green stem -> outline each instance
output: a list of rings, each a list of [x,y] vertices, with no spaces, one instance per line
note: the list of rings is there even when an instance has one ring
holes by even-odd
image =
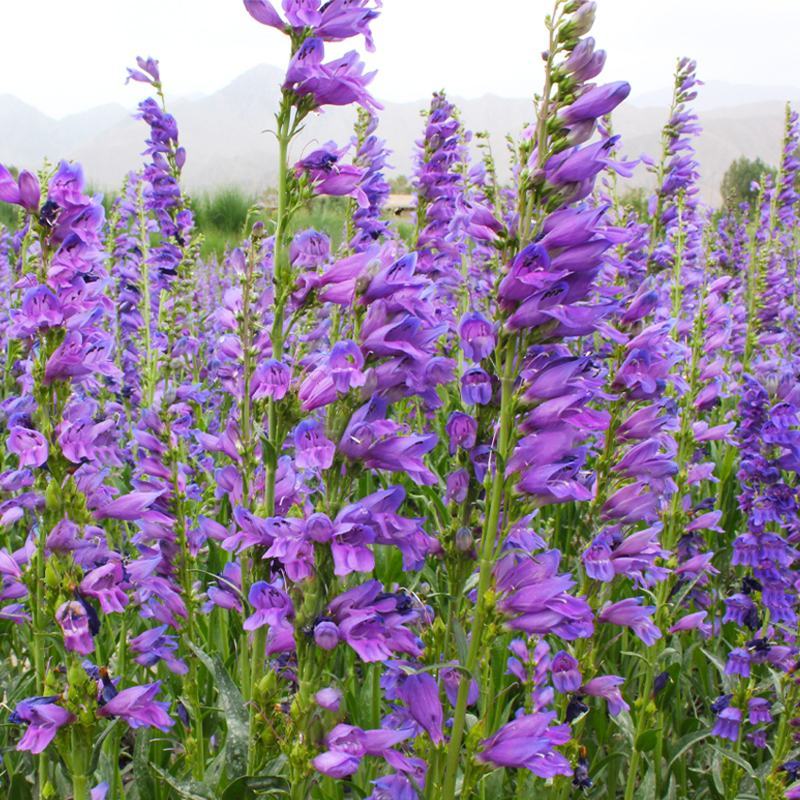
[[[466,716],[467,700],[472,676],[475,672],[481,651],[483,629],[487,611],[487,602],[490,586],[505,480],[505,466],[509,453],[514,412],[514,370],[516,338],[505,341],[505,363],[501,385],[500,429],[494,473],[491,486],[490,503],[482,535],[477,601],[472,627],[470,645],[465,666],[467,674],[460,682],[450,742],[448,747],[445,773],[441,796],[442,800],[453,800],[455,796],[455,786]]]
[[[278,166],[278,203],[273,261],[274,313],[271,333],[272,357],[280,361],[284,351],[284,336],[285,306],[291,290],[291,277],[288,255],[287,233],[289,218],[289,177],[288,150],[293,131],[291,123],[291,97],[284,96],[278,118],[279,161]],[[249,715],[249,730],[250,746],[249,761],[251,769],[257,766],[259,757],[257,742],[258,709],[254,698],[264,672],[265,662],[266,628],[262,627],[255,632],[249,667],[248,681],[250,706]],[[275,489],[278,455],[280,450],[278,416],[275,400],[271,397],[268,402],[268,437],[265,455],[265,487],[264,494],[266,515],[272,517],[275,513]],[[257,579],[255,563],[253,569],[253,580]],[[247,633],[243,633],[243,641],[246,645]]]
[[[70,761],[73,796],[73,800],[90,800],[90,782],[88,773],[91,750],[91,742],[87,740],[85,728],[79,724],[71,726],[70,734],[71,754]]]

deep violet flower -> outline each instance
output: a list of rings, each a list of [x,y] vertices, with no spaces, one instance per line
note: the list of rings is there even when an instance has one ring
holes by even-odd
[[[47,461],[49,450],[48,442],[43,435],[37,431],[19,426],[15,426],[10,429],[7,445],[10,452],[18,456],[20,468],[31,467],[40,467]]]
[[[651,619],[656,607],[642,605],[642,597],[624,599],[612,604],[608,604],[602,608],[598,616],[598,621],[631,628],[636,635],[649,647],[661,637],[661,632]]]
[[[90,627],[90,618],[84,605],[76,601],[69,601],[62,604],[55,613],[56,620],[62,630],[64,637],[64,644],[67,650],[85,655],[94,651],[94,643]]]
[[[496,733],[482,743],[483,748],[478,756],[479,760],[500,767],[527,768],[538,776],[547,779],[560,775],[572,775],[572,769],[566,758],[553,748],[567,743],[571,737],[569,725],[550,725],[556,718],[555,711],[521,716],[504,726]]]
[[[256,611],[245,620],[243,626],[245,630],[254,630],[265,625],[276,626],[280,625],[284,620],[293,615],[293,606],[290,598],[281,588],[263,581],[253,584],[248,595],[248,601]]]
[[[120,691],[115,696],[99,709],[97,713],[101,716],[114,717],[121,717],[131,728],[148,727],[154,727],[166,732],[174,724],[174,720],[168,715],[169,703],[155,700],[161,688],[161,681],[150,684],[127,688]]]
[[[557,691],[563,693],[576,692],[580,688],[582,680],[578,662],[574,657],[564,651],[559,651],[553,658],[550,666],[552,675],[553,684]]]
[[[412,729],[406,729],[393,731],[383,729],[365,730],[345,724],[341,724],[333,728],[326,737],[327,750],[313,759],[313,766],[319,772],[332,778],[341,779],[356,772],[364,756],[376,756],[385,758],[393,746],[409,738],[412,734]]]
[[[443,740],[443,710],[439,694],[439,688],[436,681],[430,673],[421,673],[408,676],[402,680],[399,690],[399,696],[406,704],[412,717],[426,730],[434,744],[440,744]]]
[[[16,749],[37,754],[43,752],[56,736],[60,728],[74,721],[75,717],[69,712],[57,703],[59,697],[33,697],[19,702],[8,720],[13,724],[27,724],[26,732],[17,744]]]

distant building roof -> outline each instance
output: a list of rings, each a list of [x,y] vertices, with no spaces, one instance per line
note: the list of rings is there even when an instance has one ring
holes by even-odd
[[[392,211],[396,213],[401,213],[413,210],[415,207],[415,199],[413,194],[390,194],[385,205],[387,211]]]

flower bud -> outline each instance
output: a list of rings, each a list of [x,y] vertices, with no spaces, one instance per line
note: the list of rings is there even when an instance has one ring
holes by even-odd
[[[455,546],[458,551],[462,553],[467,553],[472,550],[474,543],[474,539],[469,528],[465,527],[460,527],[456,533],[455,538]]]
[[[333,650],[339,642],[339,630],[336,624],[330,620],[323,620],[314,627],[314,638],[317,645],[325,650]]]
[[[317,692],[315,696],[316,703],[322,708],[335,713],[339,710],[342,697],[341,691],[332,687],[327,687]]]

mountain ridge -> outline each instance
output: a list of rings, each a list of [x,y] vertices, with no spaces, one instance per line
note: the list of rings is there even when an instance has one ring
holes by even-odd
[[[275,183],[277,146],[269,132],[280,92],[281,70],[265,63],[243,73],[221,89],[202,97],[178,98],[168,107],[177,119],[188,158],[184,176],[188,192],[200,192],[231,185],[255,192]],[[119,188],[126,172],[139,167],[147,129],[121,103],[108,103],[55,120],[14,95],[2,94],[0,98],[0,162],[36,170],[45,158],[80,160],[92,185],[104,190]],[[718,203],[721,178],[732,160],[744,156],[776,163],[781,149],[784,103],[779,97],[800,101],[800,89],[791,87],[753,87],[713,82],[702,88],[697,104],[703,131],[696,144],[701,170],[701,196],[705,202]],[[473,131],[488,130],[501,177],[509,175],[510,161],[504,143],[506,133],[517,134],[533,116],[532,100],[489,93],[479,98],[450,98],[460,109],[465,126]],[[622,105],[615,115],[614,129],[622,135],[623,151],[634,159],[644,152],[657,157],[660,146],[660,131],[667,114],[669,92],[648,93]],[[383,103],[378,134],[387,140],[396,174],[411,174],[414,144],[423,130],[420,112],[428,105],[426,100]],[[335,108],[310,118],[293,154],[297,159],[307,149],[331,139],[342,145],[351,139],[355,110]],[[628,185],[648,187],[651,177],[641,168]]]

